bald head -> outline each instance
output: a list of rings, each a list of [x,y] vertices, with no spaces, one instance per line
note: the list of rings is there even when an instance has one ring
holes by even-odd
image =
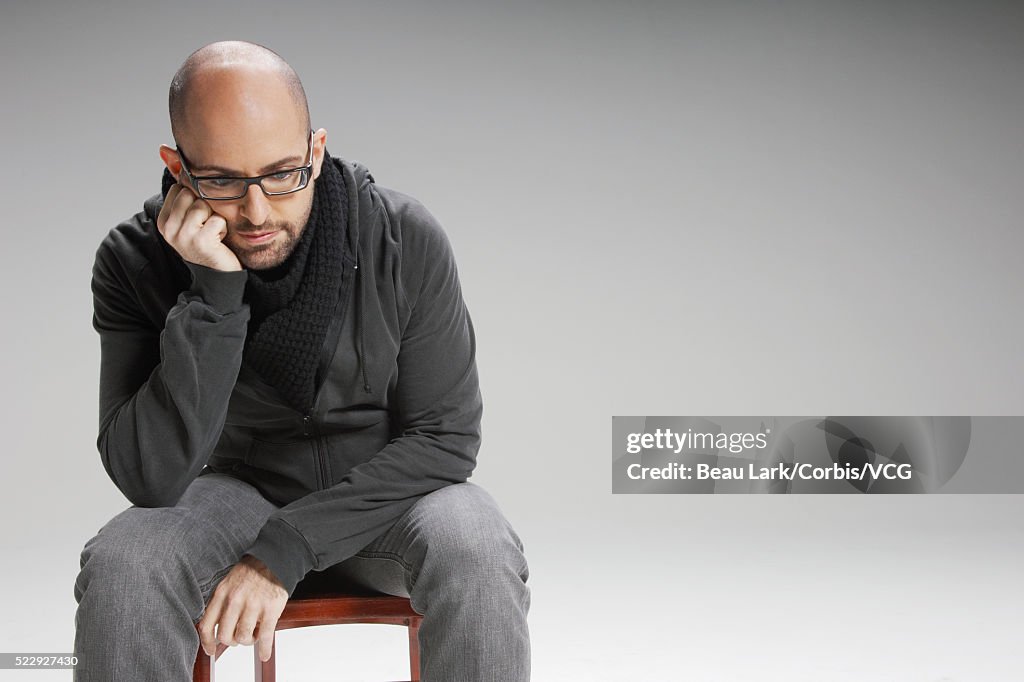
[[[207,45],[193,52],[180,67],[171,82],[168,101],[172,135],[180,143],[191,133],[203,128],[208,114],[216,110],[222,115],[226,112],[242,117],[261,113],[257,110],[268,105],[289,106],[305,132],[311,128],[306,96],[299,77],[289,64],[277,53],[263,46],[243,41],[223,41]]]

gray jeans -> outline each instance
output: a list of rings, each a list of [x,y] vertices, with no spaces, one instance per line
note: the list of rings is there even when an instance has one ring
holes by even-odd
[[[215,587],[255,539],[264,522],[276,508],[249,485],[225,474],[198,476],[174,508],[129,508],[113,518],[85,546],[74,591],[78,603],[74,652],[79,657],[74,679],[80,682],[161,682],[190,680],[199,642],[196,626]],[[385,533],[354,556],[320,572],[310,572],[301,585],[343,583],[410,598],[413,609],[424,616],[420,631],[422,682],[518,682],[530,679],[528,568],[521,541],[489,493],[474,483],[453,484],[423,497]]]

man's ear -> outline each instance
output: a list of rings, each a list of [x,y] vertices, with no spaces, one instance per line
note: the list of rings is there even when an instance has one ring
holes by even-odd
[[[175,149],[165,144],[161,144],[159,149],[159,153],[161,158],[170,172],[176,179],[181,176],[182,166],[179,155]]]
[[[313,150],[313,179],[318,178],[321,171],[322,164],[324,160],[327,134],[325,128],[320,128],[314,133]]]

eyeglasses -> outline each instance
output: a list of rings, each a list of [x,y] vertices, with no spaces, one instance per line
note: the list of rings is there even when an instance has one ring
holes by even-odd
[[[193,176],[188,167],[189,163],[179,147],[176,150],[182,162],[182,167],[192,187],[201,198],[212,200],[229,200],[240,199],[246,195],[250,185],[257,184],[266,196],[277,196],[300,191],[307,186],[311,175],[313,163],[313,146],[314,136],[310,131],[309,161],[305,166],[278,171],[254,177],[208,176]]]

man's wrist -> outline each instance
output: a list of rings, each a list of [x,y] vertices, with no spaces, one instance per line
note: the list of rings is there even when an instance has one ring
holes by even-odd
[[[290,595],[296,586],[315,565],[316,557],[304,538],[298,531],[282,520],[272,517],[265,524],[246,554],[258,559],[272,571]]]
[[[283,589],[285,588],[282,582],[266,564],[258,558],[250,554],[245,554],[242,558],[239,563],[243,563],[253,569],[263,577]]]
[[[243,305],[243,296],[248,278],[248,274],[245,270],[227,271],[215,269],[204,265],[188,261],[184,261],[192,275],[191,291],[201,298],[217,312],[223,314],[237,311]]]

